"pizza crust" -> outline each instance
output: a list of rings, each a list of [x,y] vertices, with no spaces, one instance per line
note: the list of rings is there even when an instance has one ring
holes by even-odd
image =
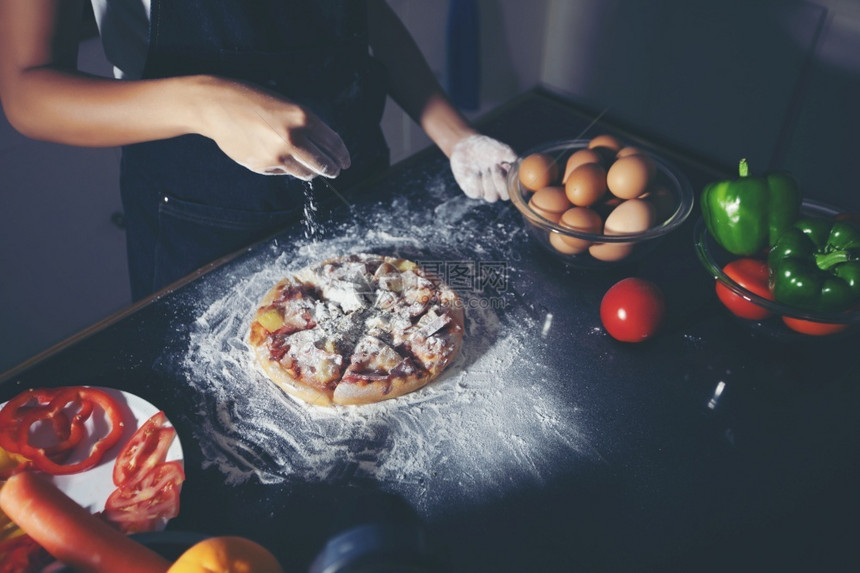
[[[421,388],[440,375],[455,359],[462,345],[464,326],[463,306],[457,294],[440,280],[426,273],[415,262],[386,256],[361,254],[334,258],[303,269],[277,283],[263,297],[249,329],[248,342],[253,348],[256,362],[270,379],[288,394],[309,403],[322,406],[367,404],[398,397]]]

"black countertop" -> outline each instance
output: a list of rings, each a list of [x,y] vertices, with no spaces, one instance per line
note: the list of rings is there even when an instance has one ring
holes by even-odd
[[[611,271],[588,274],[569,269],[545,255],[525,232],[519,215],[510,204],[469,201],[459,192],[443,155],[430,149],[396,165],[331,211],[317,213],[314,225],[300,225],[219,263],[3,376],[0,401],[27,387],[84,384],[129,390],[165,410],[182,440],[187,476],[180,515],[168,525],[169,530],[250,536],[274,550],[288,570],[304,571],[332,534],[363,518],[408,514],[424,524],[433,554],[454,571],[606,571],[847,570],[856,562],[860,420],[860,355],[857,335],[831,339],[774,337],[736,322],[717,302],[712,283],[692,250],[692,228],[698,213],[643,260]],[[277,279],[313,261],[348,252],[394,254],[438,266],[467,303],[467,336],[460,357],[437,382],[407,397],[368,407],[325,410],[299,405],[284,396],[253,367],[243,339],[257,300]],[[725,172],[626,129],[602,122],[546,93],[534,91],[489,115],[482,130],[521,151],[548,141],[612,133],[666,155],[682,169],[696,190]],[[633,346],[612,340],[601,328],[597,305],[608,286],[628,275],[654,280],[668,297],[668,321],[658,337]],[[316,183],[312,192],[320,197],[331,191]]]

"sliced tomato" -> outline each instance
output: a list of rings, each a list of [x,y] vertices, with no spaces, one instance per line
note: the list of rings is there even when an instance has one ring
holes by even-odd
[[[132,486],[117,488],[107,499],[102,516],[125,533],[135,533],[155,530],[161,522],[177,516],[179,512],[179,503],[181,487],[185,477],[181,461],[162,462],[153,468]]]
[[[154,467],[166,460],[168,449],[176,434],[175,429],[170,426],[166,426],[167,419],[163,411],[159,411],[147,420],[134,434],[118,455],[113,470],[113,478],[114,484],[120,487],[133,485]]]

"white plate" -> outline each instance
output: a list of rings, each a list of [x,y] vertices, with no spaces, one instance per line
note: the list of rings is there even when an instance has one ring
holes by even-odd
[[[138,428],[152,416],[159,411],[157,407],[136,395],[115,389],[100,387],[116,401],[120,408],[124,425],[124,431],[118,443],[106,452],[99,465],[86,471],[75,474],[59,476],[49,476],[50,480],[79,504],[93,513],[103,511],[108,496],[117,488],[113,482],[112,474],[115,461],[119,452]],[[66,463],[70,463],[85,457],[94,443],[94,439],[84,439],[71,453]],[[96,425],[106,429],[107,425],[101,410],[97,408],[86,423],[87,435],[91,436]],[[167,454],[167,461],[183,461],[182,448],[177,434],[169,448]],[[105,435],[103,430],[95,433],[94,438]]]

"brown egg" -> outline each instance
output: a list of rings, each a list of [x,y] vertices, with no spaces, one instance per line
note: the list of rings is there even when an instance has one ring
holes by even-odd
[[[604,227],[604,234],[609,235],[631,234],[643,232],[653,226],[655,218],[655,213],[654,206],[648,201],[641,199],[632,199],[624,201],[620,204],[607,216]]]
[[[597,148],[609,148],[616,152],[623,147],[622,146],[621,142],[613,136],[606,134],[600,135],[593,138],[589,141],[588,148],[592,149]]]
[[[565,184],[565,191],[567,198],[573,205],[586,207],[594,204],[605,195],[607,188],[607,172],[600,163],[586,163],[575,168],[570,174]]]
[[[565,184],[571,172],[578,166],[589,163],[601,163],[603,159],[595,150],[589,149],[580,149],[572,154],[567,161],[564,175],[561,181]]]
[[[653,168],[650,158],[643,155],[630,155],[618,159],[613,163],[607,172],[607,187],[612,194],[623,199],[632,199],[638,197],[644,193],[648,186]]]
[[[529,205],[536,213],[553,222],[558,222],[563,212],[570,208],[571,205],[565,194],[564,188],[556,186],[549,186],[541,189],[536,192],[529,201]]]
[[[596,243],[590,246],[588,251],[591,256],[599,260],[607,262],[615,262],[624,259],[629,256],[632,252],[634,244],[630,242],[624,242],[622,243]]]
[[[557,251],[563,254],[572,255],[581,253],[585,249],[581,249],[568,245],[566,241],[567,237],[560,233],[555,231],[551,231],[548,238],[550,245]]]
[[[616,154],[616,158],[619,158],[631,155],[638,155],[643,153],[639,148],[632,146],[625,146],[618,150]]]
[[[600,135],[591,139],[588,145],[588,148],[598,153],[602,158],[603,164],[608,166],[614,161],[616,153],[623,146],[618,139],[609,135]]]
[[[559,168],[558,164],[554,158],[546,154],[540,153],[534,153],[524,158],[521,162],[518,169],[519,179],[522,185],[529,190],[535,191],[556,183],[559,175]]]
[[[595,234],[602,233],[603,221],[595,211],[584,207],[573,207],[563,213],[558,223],[561,227],[586,233]],[[585,239],[558,234],[550,234],[550,243],[558,250],[566,254],[574,254],[586,251],[592,243]]]
[[[643,157],[648,164],[649,168],[649,179],[653,179],[656,174],[657,166],[653,159],[646,153],[637,147],[631,146],[625,146],[616,153],[616,159],[633,155],[638,155]]]
[[[664,185],[659,183],[652,185],[646,193],[639,198],[646,199],[654,205],[655,209],[655,223],[662,223],[668,220],[678,207],[678,202],[670,189]]]
[[[617,235],[639,233],[648,229],[654,225],[655,211],[654,206],[648,201],[641,199],[630,199],[622,203],[611,212],[605,221],[603,233],[607,235]],[[589,247],[589,253],[597,259],[610,262],[621,260],[629,256],[636,244],[632,242],[623,242],[621,243],[597,243]]]

